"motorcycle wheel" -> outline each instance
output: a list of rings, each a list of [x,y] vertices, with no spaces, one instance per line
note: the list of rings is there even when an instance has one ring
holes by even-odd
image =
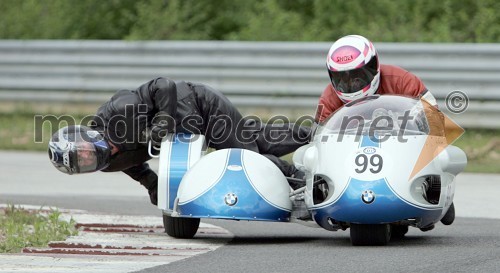
[[[391,226],[388,224],[351,224],[350,229],[350,237],[352,245],[357,246],[366,246],[385,245],[389,242],[391,235]]]
[[[167,215],[163,215],[163,220],[165,231],[169,236],[176,238],[189,239],[193,238],[199,228],[200,220],[199,218],[188,218],[172,217]]]
[[[452,203],[448,210],[441,220],[441,223],[445,225],[450,225],[454,222],[455,216],[455,211],[454,204]]]

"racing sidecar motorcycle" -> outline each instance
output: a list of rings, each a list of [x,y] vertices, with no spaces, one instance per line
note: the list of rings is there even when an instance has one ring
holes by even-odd
[[[411,226],[424,231],[431,230],[436,223],[451,224],[454,218],[453,198],[455,187],[454,178],[465,168],[467,161],[465,154],[460,148],[451,145],[443,126],[439,131],[429,115],[429,104],[423,100],[397,96],[371,96],[364,99],[349,103],[334,113],[317,127],[309,144],[298,149],[293,156],[295,166],[306,173],[306,187],[293,191],[289,186],[287,179],[272,162],[260,154],[245,149],[225,149],[206,153],[204,136],[180,134],[167,136],[162,142],[159,158],[158,207],[163,211],[165,228],[168,235],[179,238],[192,238],[197,231],[201,218],[259,221],[292,222],[318,226],[331,231],[350,229],[350,238],[353,245],[386,245],[392,237],[403,237]]]

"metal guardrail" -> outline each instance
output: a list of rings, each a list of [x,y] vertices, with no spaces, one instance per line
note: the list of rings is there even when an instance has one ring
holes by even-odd
[[[146,41],[142,42],[120,41],[65,41],[49,40],[31,41],[3,40],[0,44],[0,99],[37,102],[73,102],[77,101],[94,102],[103,102],[116,90],[125,88],[132,89],[157,76],[164,76],[179,80],[186,80],[208,84],[226,94],[237,106],[302,108],[314,111],[319,97],[329,80],[325,69],[325,58],[331,43],[279,42],[185,41]],[[450,91],[463,90],[473,102],[477,102],[477,113],[481,114],[485,109],[480,101],[500,101],[500,45],[494,44],[405,44],[375,43],[382,63],[399,65],[419,76],[438,99],[443,100]],[[494,104],[492,112],[497,121],[500,109]]]

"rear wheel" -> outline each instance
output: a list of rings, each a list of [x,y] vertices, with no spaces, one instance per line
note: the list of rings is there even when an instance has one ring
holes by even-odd
[[[385,245],[389,242],[391,235],[391,226],[388,224],[351,224],[350,229],[350,237],[352,245],[359,246]]]
[[[199,228],[200,220],[199,218],[188,218],[172,217],[167,215],[163,215],[163,220],[165,231],[169,236],[176,238],[190,239],[193,238]]]

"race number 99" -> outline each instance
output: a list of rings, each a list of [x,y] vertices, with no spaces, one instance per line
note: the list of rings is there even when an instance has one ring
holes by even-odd
[[[379,173],[382,169],[383,165],[383,158],[378,154],[374,154],[368,155],[364,154],[360,154],[355,157],[355,164],[358,168],[355,168],[356,173],[360,173],[358,174],[364,173],[368,168],[371,173],[375,174]]]

